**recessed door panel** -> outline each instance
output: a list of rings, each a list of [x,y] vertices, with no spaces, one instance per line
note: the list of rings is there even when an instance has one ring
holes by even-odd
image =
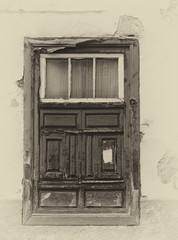
[[[77,192],[75,191],[64,191],[60,190],[62,191],[57,190],[59,191],[40,191],[40,207],[61,207],[59,208],[67,207],[71,208],[72,207],[77,207]]]
[[[83,110],[82,113],[82,128],[85,129],[100,129],[104,128],[109,130],[110,129],[117,129],[121,131],[123,130],[123,109],[116,109],[118,110],[110,109],[90,109],[86,110]]]
[[[118,120],[118,116],[117,114],[113,115],[107,114],[108,115],[104,114],[87,114],[86,117],[86,127],[117,127],[119,125]]]
[[[71,134],[67,133],[60,134],[54,133],[49,133],[46,135],[42,135],[40,150],[41,148],[40,155],[40,168],[41,176],[42,178],[47,180],[52,179],[66,179],[77,178],[78,170],[78,161],[79,147],[78,136],[76,135]]]
[[[85,178],[94,179],[121,179],[123,174],[123,135],[119,134],[112,134],[112,135],[100,133],[96,134],[97,133],[93,134],[85,134],[84,139],[85,149],[84,147],[82,148],[84,153],[83,164],[85,166],[85,170],[83,172],[83,176],[85,176]]]
[[[122,207],[123,205],[123,195],[122,191],[117,190],[113,190],[113,189],[108,191],[108,189],[103,189],[105,190],[87,190],[85,193],[85,206],[89,208],[107,208]]]
[[[44,110],[40,110],[40,125],[41,129],[46,128],[48,129],[53,128],[63,129],[64,130],[73,128],[74,129],[80,128],[81,124],[81,111],[79,110],[66,110],[58,109],[60,110],[50,109],[42,109]]]
[[[116,171],[117,161],[116,163],[117,149],[117,143],[116,139],[103,139],[101,143],[102,153],[102,172],[114,172]]]
[[[61,149],[62,149],[61,144],[61,140],[59,139],[48,139],[46,142],[46,153],[47,171],[58,171],[61,167],[62,154]]]
[[[51,114],[45,114],[44,119],[44,126],[47,127],[63,127],[61,128],[70,127],[77,127],[77,114],[72,114],[74,115],[70,114],[71,115],[67,114],[55,114],[57,115]]]

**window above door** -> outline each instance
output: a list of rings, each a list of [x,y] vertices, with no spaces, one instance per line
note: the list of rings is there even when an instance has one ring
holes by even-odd
[[[40,96],[40,101],[43,102],[120,102],[124,101],[124,54],[104,54],[84,53],[76,54],[40,54],[40,75],[41,79]]]

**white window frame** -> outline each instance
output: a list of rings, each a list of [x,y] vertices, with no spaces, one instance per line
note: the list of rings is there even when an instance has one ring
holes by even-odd
[[[124,54],[102,54],[84,53],[86,54],[79,53],[81,54],[73,54],[67,53],[65,54],[40,54],[40,75],[41,79],[40,94],[40,101],[45,103],[52,102],[56,103],[59,102],[59,103],[66,102],[123,102],[124,100]],[[118,94],[119,98],[95,98],[95,92],[96,70],[96,58],[114,58],[118,59]],[[71,90],[71,60],[72,58],[79,59],[88,58],[92,58],[93,60],[93,98],[70,98]],[[61,98],[45,98],[46,82],[46,63],[47,59],[61,59],[59,58],[64,58],[68,59],[68,97],[67,99]]]

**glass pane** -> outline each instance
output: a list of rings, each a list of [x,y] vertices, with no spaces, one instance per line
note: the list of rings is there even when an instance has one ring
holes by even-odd
[[[68,96],[68,59],[49,59],[51,60],[47,60],[46,67],[46,72],[47,70],[46,77],[46,98],[67,98]]]
[[[93,97],[93,59],[88,59],[90,58],[86,59],[71,59],[71,98],[89,98]]]
[[[103,140],[102,145],[102,149],[103,149],[102,153],[103,159],[103,169],[104,173],[106,171],[114,171],[114,167],[115,151],[115,141],[113,140]]]
[[[109,59],[100,58],[96,59],[96,97],[99,98],[117,98],[118,96],[118,59]]]

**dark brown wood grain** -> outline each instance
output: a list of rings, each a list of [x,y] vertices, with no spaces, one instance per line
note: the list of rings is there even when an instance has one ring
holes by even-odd
[[[24,44],[24,49],[25,47],[24,54],[25,69],[24,74],[24,159],[23,164],[24,168],[23,187],[23,199],[22,206],[23,204],[22,219],[22,223],[23,221],[24,225],[31,216],[32,212],[32,205],[33,191],[32,187],[33,177],[33,168],[32,164],[33,154],[33,104],[32,99],[34,87],[33,80],[34,69],[33,68],[34,66],[33,61],[33,57],[31,56],[33,47],[28,41],[25,41]]]
[[[47,171],[54,171],[54,170],[58,171],[59,169],[61,150],[61,141],[55,140],[47,140],[46,149],[47,154],[46,158],[47,162]]]
[[[76,127],[77,121],[76,123],[77,115],[52,115],[46,114],[44,117],[44,126],[47,127]]]

